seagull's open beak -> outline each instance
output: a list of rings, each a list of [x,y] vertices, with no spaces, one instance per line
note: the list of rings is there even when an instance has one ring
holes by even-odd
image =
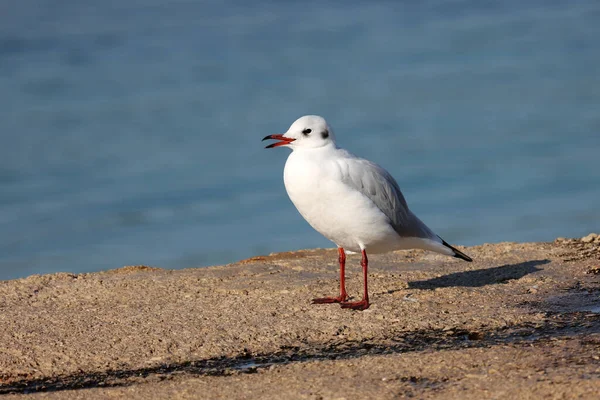
[[[281,140],[279,142],[273,143],[265,147],[266,148],[272,148],[287,145],[291,143],[297,139],[286,137],[285,137],[281,134],[272,134],[274,135],[269,135],[263,138],[262,141],[269,139]]]

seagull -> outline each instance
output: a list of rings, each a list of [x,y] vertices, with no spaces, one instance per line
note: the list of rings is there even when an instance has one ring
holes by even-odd
[[[367,253],[381,253],[403,249],[419,248],[458,258],[470,262],[471,258],[446,242],[436,234],[415,215],[410,210],[397,182],[385,169],[368,160],[358,157],[336,145],[334,132],[322,116],[306,115],[296,120],[284,134],[269,135],[261,140],[277,140],[265,148],[287,147],[292,149],[284,167],[284,183],[289,198],[306,221],[317,231],[337,245],[340,270],[340,296],[313,299],[312,304],[340,303],[342,308],[361,310],[369,309],[368,287],[367,283],[368,267]],[[363,291],[363,300],[351,302],[345,288],[345,271],[346,251],[362,253]]]

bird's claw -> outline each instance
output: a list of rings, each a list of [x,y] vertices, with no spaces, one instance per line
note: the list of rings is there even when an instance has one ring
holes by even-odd
[[[338,303],[342,303],[348,300],[349,296],[345,295],[342,296],[334,297],[317,298],[313,299],[312,300],[312,304],[327,304]]]
[[[363,299],[363,300],[355,302],[341,302],[341,308],[347,309],[360,310],[364,310],[368,309],[370,305],[368,300]]]

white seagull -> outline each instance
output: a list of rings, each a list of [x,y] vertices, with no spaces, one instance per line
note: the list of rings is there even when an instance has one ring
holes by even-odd
[[[367,253],[380,253],[402,249],[420,248],[459,258],[471,262],[471,258],[444,241],[411,212],[397,183],[387,171],[375,163],[356,156],[336,145],[334,133],[323,117],[308,114],[296,120],[284,134],[267,135],[263,140],[272,139],[279,140],[265,148],[288,147],[292,149],[284,168],[284,182],[287,193],[299,212],[313,228],[338,246],[340,270],[340,296],[313,299],[313,304],[340,303],[342,308],[364,310],[369,307],[367,280],[368,264]],[[361,265],[363,270],[364,292],[362,300],[349,303],[345,285],[345,250],[362,253]]]

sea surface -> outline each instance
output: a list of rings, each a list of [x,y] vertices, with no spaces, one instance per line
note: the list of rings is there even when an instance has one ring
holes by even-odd
[[[281,177],[288,149],[264,150],[260,139],[268,134],[284,132],[295,119],[305,114],[323,114],[333,127],[340,145],[387,168],[396,177],[413,211],[448,242],[466,245],[503,241],[549,241],[559,236],[575,237],[600,230],[600,1],[339,1],[21,0],[0,3],[0,280],[60,271],[79,273],[142,264],[170,268],[197,267],[224,263],[271,252],[334,246],[311,229],[288,200]]]

